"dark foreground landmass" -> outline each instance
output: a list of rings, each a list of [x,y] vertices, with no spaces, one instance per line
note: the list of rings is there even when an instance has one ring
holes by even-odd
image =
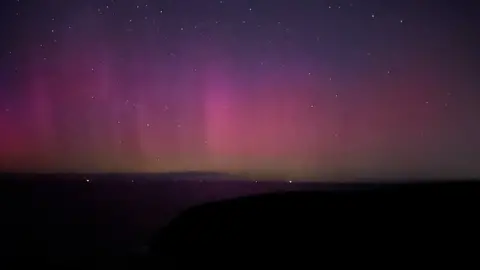
[[[173,174],[100,174],[94,175],[60,174],[50,175],[2,174],[0,184],[1,236],[2,240],[0,249],[4,255],[34,254],[52,257],[68,255],[111,254],[124,254],[140,250],[142,246],[149,242],[157,230],[187,208],[209,202],[249,195],[283,191],[304,190],[308,191],[321,190],[372,188],[379,186],[379,181],[361,185],[324,183],[318,184],[283,181],[256,181],[252,179],[243,180],[229,175],[209,173],[179,173]],[[453,181],[442,182],[462,183],[458,180]]]

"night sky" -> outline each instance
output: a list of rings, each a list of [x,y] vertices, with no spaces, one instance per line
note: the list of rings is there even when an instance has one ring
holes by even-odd
[[[203,171],[262,173],[293,177],[433,177],[480,177],[480,153],[479,34],[480,16],[474,1],[368,0],[333,1],[293,0],[172,0],[168,1],[126,0],[4,0],[0,7],[0,171],[27,172],[134,172]]]

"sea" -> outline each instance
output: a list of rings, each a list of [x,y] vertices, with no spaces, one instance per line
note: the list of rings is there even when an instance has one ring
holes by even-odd
[[[146,249],[153,234],[186,209],[204,203],[257,194],[296,190],[315,189],[316,185],[288,180],[276,181],[260,181],[253,178],[236,178],[228,175],[209,173],[173,173],[171,174],[0,174],[0,249],[3,255],[38,255],[45,256],[122,255],[142,252]]]

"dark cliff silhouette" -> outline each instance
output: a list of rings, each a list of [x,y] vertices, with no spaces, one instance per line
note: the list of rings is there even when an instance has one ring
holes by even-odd
[[[426,184],[382,185],[374,185],[319,192],[290,192],[248,197],[207,204],[192,208],[186,211],[157,233],[151,244],[151,256],[159,262],[180,266],[194,262],[197,267],[218,265],[231,266],[244,261],[252,265],[260,261],[281,265],[288,260],[304,261],[308,259],[318,263],[324,260],[335,258],[346,260],[353,255],[376,260],[385,255],[394,256],[402,260],[407,259],[414,255],[431,254],[447,254],[475,252],[473,247],[478,239],[478,222],[475,214],[479,200],[480,183],[427,183]]]

